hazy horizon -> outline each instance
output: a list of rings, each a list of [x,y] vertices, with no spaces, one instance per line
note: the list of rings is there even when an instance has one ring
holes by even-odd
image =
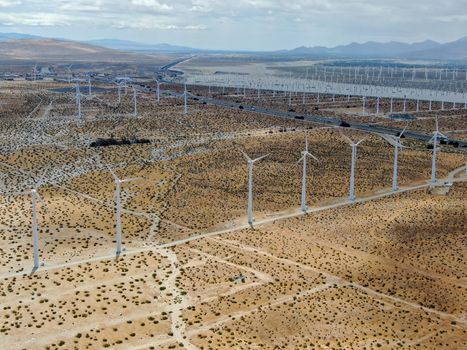
[[[194,47],[202,49],[266,51],[295,48],[301,46],[325,46],[330,47],[357,42],[375,41],[380,42],[398,41],[410,43],[431,40],[446,42],[456,40],[466,35],[467,21],[467,4],[446,0],[441,7],[438,2],[416,0],[409,3],[400,1],[376,1],[298,0],[290,3],[274,0],[239,0],[233,3],[217,0],[131,0],[121,1],[99,0],[78,0],[71,2],[60,0],[41,1],[0,0],[0,32],[14,32],[81,41],[100,39],[113,39],[128,40],[151,44],[162,43]]]

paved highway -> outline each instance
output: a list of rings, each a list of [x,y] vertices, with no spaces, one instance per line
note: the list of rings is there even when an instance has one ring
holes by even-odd
[[[330,126],[340,126],[342,121],[336,118],[313,115],[305,115],[292,112],[288,112],[267,108],[250,105],[219,99],[210,98],[201,96],[195,96],[189,93],[188,94],[188,99],[199,102],[231,109],[239,110],[241,105],[244,110],[288,119],[301,120],[315,123],[319,123]],[[403,129],[394,127],[384,126],[373,124],[369,124],[353,122],[348,122],[350,128],[372,133],[378,133],[395,135],[403,131]],[[406,130],[404,135],[408,138],[416,139],[427,142],[432,138],[432,134],[426,134],[415,131]],[[467,147],[467,141],[450,139],[450,140],[459,144],[459,147]],[[181,98],[184,94],[166,90],[165,93]]]

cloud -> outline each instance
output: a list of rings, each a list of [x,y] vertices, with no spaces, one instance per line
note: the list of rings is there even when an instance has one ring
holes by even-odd
[[[441,7],[438,0],[295,0],[289,1],[277,0],[83,0],[0,0],[0,26],[17,26],[22,32],[28,32],[28,28],[36,28],[32,34],[39,34],[38,27],[50,27],[51,36],[70,34],[75,39],[82,35],[101,37],[101,33],[134,39],[143,38],[147,41],[160,40],[156,35],[164,35],[163,40],[173,40],[189,45],[196,43],[222,45],[226,48],[236,43],[250,49],[279,48],[307,45],[337,45],[353,41],[384,40],[416,41],[429,38],[441,41],[447,41],[466,35],[467,21],[467,1],[444,0]],[[61,28],[74,28],[66,32]],[[53,26],[57,27],[56,33],[52,32]]]
[[[6,8],[21,5],[22,3],[22,1],[18,0],[0,0],[0,8]]]
[[[130,0],[131,4],[144,7],[160,12],[169,12],[173,10],[173,6],[168,5],[160,2],[156,0]]]
[[[206,30],[207,26],[201,24],[191,25],[182,25],[170,23],[165,23],[149,17],[150,18],[141,18],[137,21],[131,20],[116,20],[111,24],[113,28],[122,29],[136,29],[149,30],[153,29],[160,30],[165,30],[188,31],[195,31]]]
[[[66,26],[69,24],[70,18],[65,15],[62,15],[50,13],[18,14],[0,13],[0,24],[4,26],[16,26],[20,25],[29,26]]]

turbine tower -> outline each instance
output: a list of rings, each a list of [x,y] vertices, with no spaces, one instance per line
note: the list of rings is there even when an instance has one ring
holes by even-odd
[[[37,77],[37,64],[35,64],[33,68],[33,81],[36,81]]]
[[[341,132],[342,136],[347,140],[352,149],[351,164],[350,188],[349,195],[349,200],[353,202],[355,199],[355,187],[354,189],[355,181],[355,171],[357,156],[357,148],[366,138],[362,139],[356,143],[346,136]]]
[[[42,198],[38,192],[39,188],[43,184],[43,180],[41,179],[34,188],[28,191],[17,194],[20,195],[31,195],[32,219],[32,227],[33,249],[33,269],[34,271],[38,269],[40,265],[39,256],[39,234],[37,214],[37,201],[45,208],[47,208]]]
[[[400,141],[407,128],[407,125],[400,134],[395,139],[394,148],[395,146],[393,173],[393,180],[392,184],[393,188],[393,192],[395,192],[399,189],[398,184],[398,163],[399,147],[401,147],[401,143]]]
[[[185,115],[188,114],[187,105],[187,91],[186,82],[184,85],[184,113]]]
[[[134,107],[133,116],[136,117],[137,115],[137,93],[135,88],[133,85],[133,97]]]
[[[305,213],[307,209],[306,200],[306,196],[307,180],[306,176],[307,172],[307,157],[310,157],[318,161],[318,159],[308,151],[308,139],[306,134],[305,137],[305,150],[301,152],[302,156],[302,157],[298,162],[298,163],[302,161],[303,161],[303,170],[302,179],[301,200],[301,210]]]
[[[116,255],[119,256],[122,251],[122,235],[121,214],[121,188],[122,184],[123,184],[143,179],[141,177],[135,178],[124,179],[120,179],[110,167],[106,163],[105,165],[113,177],[116,185],[114,195],[115,199],[116,217]]]
[[[394,146],[394,160],[393,173],[392,186],[393,192],[394,192],[398,191],[399,187],[398,186],[398,164],[399,148],[405,147],[401,144],[401,141],[400,141],[404,134],[407,128],[407,125],[403,130],[398,136],[394,136],[385,134],[379,134],[380,136],[390,144]]]
[[[440,136],[447,139],[447,137],[441,133],[439,131],[438,119],[437,117],[435,118],[436,122],[436,130],[433,137],[433,138],[429,141],[433,143],[433,147],[432,166],[431,183],[434,184],[437,182],[436,173],[437,151],[437,149],[438,141]]]
[[[67,67],[68,75],[68,83],[71,83],[72,79],[72,75],[71,70],[72,65],[71,65]]]
[[[88,79],[88,96],[91,97],[92,95],[92,86],[91,81],[91,77],[89,74]]]
[[[77,81],[76,86],[76,96],[77,114],[79,119],[83,118],[82,117],[81,110],[81,97],[79,81]]]
[[[246,153],[241,150],[240,150],[243,155],[246,159],[248,163],[248,205],[247,209],[248,219],[248,223],[249,225],[253,225],[253,212],[252,214],[253,208],[253,169],[254,163],[261,160],[266,157],[268,156],[266,155],[262,156],[252,160]]]
[[[156,93],[157,103],[160,103],[160,87],[161,83],[156,79],[156,81],[155,79],[157,87],[156,89]]]
[[[118,104],[122,103],[121,102],[121,83],[119,82],[117,83],[118,89]]]

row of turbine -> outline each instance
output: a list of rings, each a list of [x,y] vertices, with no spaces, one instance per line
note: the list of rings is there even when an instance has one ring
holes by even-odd
[[[393,167],[392,188],[393,192],[399,191],[398,176],[398,170],[399,148],[403,147],[401,140],[407,128],[406,126],[397,136],[377,134],[394,146],[394,160]],[[307,135],[305,135],[305,148],[301,153],[302,156],[298,162],[303,162],[301,193],[301,210],[306,213],[308,208],[306,199],[307,195],[307,162],[308,156],[318,162],[319,161],[314,155],[309,152],[308,141]],[[253,168],[254,164],[268,156],[268,154],[254,159],[252,159],[244,152],[240,150],[243,155],[246,159],[248,164],[248,201],[247,209],[248,223],[252,226],[254,221],[253,216]],[[355,191],[355,175],[357,156],[357,148],[366,138],[360,140],[355,142],[345,135],[339,130],[344,139],[348,142],[351,147],[351,166],[349,196],[349,201],[354,202],[356,198]],[[431,183],[436,185],[437,179],[436,175],[437,155],[437,151],[438,143],[441,138],[447,138],[439,130],[437,117],[436,120],[436,130],[433,134],[433,138],[429,141],[433,143],[432,167],[431,176]]]
[[[235,75],[217,76],[197,74],[187,76],[187,83],[195,85],[209,85],[221,87],[225,86],[243,88],[256,88],[262,90],[271,90],[314,93],[321,93],[341,95],[343,96],[348,95],[372,97],[404,99],[431,101],[465,103],[467,100],[466,92],[458,92],[396,87],[394,86],[381,86],[373,85],[326,82],[315,80],[295,78],[289,78],[285,79],[273,76],[264,76],[253,79],[249,76]]]
[[[33,189],[15,195],[31,195],[32,217],[33,259],[33,271],[37,270],[40,266],[39,255],[39,233],[37,215],[37,202],[41,203],[46,208],[45,204],[39,193],[39,189],[44,183],[45,172]],[[116,222],[115,226],[116,246],[116,255],[119,256],[122,252],[122,236],[121,213],[122,209],[121,200],[121,187],[123,184],[145,179],[140,177],[125,179],[120,179],[109,165],[105,163],[104,164],[114,179],[115,185],[114,196],[115,200]],[[318,160],[309,150],[308,137],[305,133],[305,148],[301,153],[301,157],[297,164],[303,162],[301,193],[301,203],[300,208],[305,214],[307,211],[307,164],[308,156],[318,162]],[[248,197],[247,208],[248,224],[252,226],[254,222],[253,213],[253,170],[254,164],[268,156],[266,155],[253,159],[248,156],[244,151],[240,150],[247,161],[248,165]],[[402,147],[401,140],[407,128],[405,128],[398,136],[382,135],[378,134],[394,146],[394,160],[392,184],[392,190],[395,192],[399,190],[398,183],[398,162],[399,148]],[[357,156],[357,148],[366,138],[360,140],[355,142],[345,135],[339,129],[340,133],[352,148],[349,199],[350,203],[356,200],[355,189],[355,175]],[[438,121],[436,118],[436,130],[432,139],[433,146],[432,167],[431,181],[434,185],[437,181],[436,174],[437,148],[439,139],[446,136],[439,132]],[[98,158],[100,164],[104,163]],[[320,128],[316,130],[326,129]]]
[[[76,82],[75,89],[76,89],[75,94],[77,117],[82,120],[81,105],[81,98],[85,96],[80,91],[80,87],[79,83],[84,80],[76,78],[72,81]],[[118,104],[122,103],[121,102],[121,90],[123,87],[126,95],[128,86],[127,84],[131,79],[127,77],[117,77],[116,81],[118,93]],[[137,93],[136,88],[132,85],[133,95],[133,115],[135,118],[138,114],[137,103]],[[188,114],[188,106],[187,102],[188,96],[186,83],[185,82],[183,95],[184,103],[184,115]],[[160,87],[162,83],[156,79],[156,102],[160,104]],[[91,91],[91,81],[89,78],[88,83],[88,97],[91,98],[93,97]]]

